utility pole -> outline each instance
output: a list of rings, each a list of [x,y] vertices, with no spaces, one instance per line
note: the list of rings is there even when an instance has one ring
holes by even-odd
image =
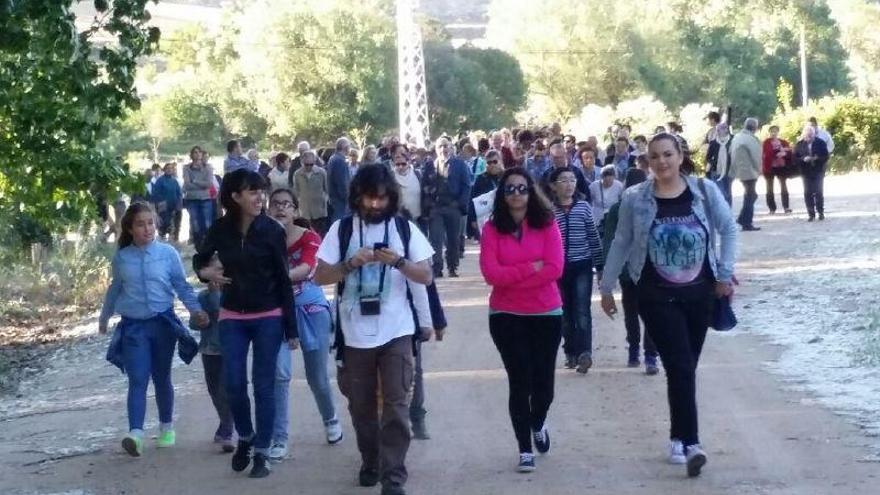
[[[427,92],[424,64],[424,57],[421,32],[414,20],[413,12],[418,0],[397,0],[396,5],[398,68],[399,124],[400,142],[425,148],[430,141],[428,113]]]
[[[802,22],[800,30],[800,61],[801,77],[802,99],[802,108],[808,108],[809,104],[808,76],[807,63],[807,57],[806,34],[805,26]]]

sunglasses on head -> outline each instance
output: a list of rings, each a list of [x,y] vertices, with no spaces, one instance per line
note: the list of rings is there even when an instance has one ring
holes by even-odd
[[[523,184],[512,184],[504,186],[504,192],[505,196],[511,196],[516,194],[519,195],[526,195],[529,193],[529,189],[527,185]]]

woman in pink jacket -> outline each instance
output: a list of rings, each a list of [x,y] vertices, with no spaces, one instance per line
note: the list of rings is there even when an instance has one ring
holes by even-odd
[[[540,454],[550,450],[550,437],[545,421],[554,393],[554,381],[557,353],[561,338],[562,304],[557,282],[563,271],[563,248],[560,234],[548,201],[539,191],[530,175],[522,167],[506,170],[500,181],[491,219],[483,229],[481,240],[480,267],[486,282],[491,285],[489,326],[491,335],[504,363],[509,383],[509,410],[520,453],[517,471],[530,472],[535,469],[532,441]]]

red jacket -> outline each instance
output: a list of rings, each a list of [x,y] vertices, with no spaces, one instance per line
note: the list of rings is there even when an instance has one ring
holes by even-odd
[[[771,174],[773,168],[779,168],[784,167],[791,163],[792,157],[792,149],[790,143],[781,138],[778,138],[782,148],[786,152],[785,156],[780,159],[783,160],[774,167],[774,161],[778,159],[774,150],[772,137],[763,141],[762,166],[762,171],[765,176]]]

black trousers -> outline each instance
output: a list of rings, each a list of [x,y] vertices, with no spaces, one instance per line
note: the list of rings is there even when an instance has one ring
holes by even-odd
[[[825,170],[819,170],[808,173],[804,173],[803,176],[805,203],[808,213],[811,218],[815,217],[816,213],[824,214],[824,182]]]
[[[459,244],[461,237],[461,228],[462,216],[458,207],[452,206],[433,207],[429,215],[429,238],[434,250],[433,263],[435,274],[443,269],[443,248],[446,247],[446,261],[448,269],[457,270],[461,254]]]
[[[636,285],[628,278],[620,277],[620,282],[622,294],[622,304],[626,331],[630,357],[638,358],[641,342],[641,330],[639,310],[638,290]],[[644,336],[644,354],[646,358],[656,358],[658,354],[657,349],[646,328]]]
[[[777,209],[777,205],[775,200],[774,183],[774,178],[778,178],[780,183],[780,191],[782,206],[785,211],[790,210],[790,201],[789,192],[787,186],[787,176],[780,173],[774,173],[772,172],[764,176],[766,184],[766,202],[769,210],[773,214]]]
[[[671,290],[670,297],[664,299],[639,297],[639,309],[647,330],[657,347],[666,373],[669,405],[671,421],[670,438],[680,440],[687,446],[699,443],[697,406],[696,401],[696,370],[707,332],[710,303],[710,295],[707,290],[706,299],[694,300],[684,300],[677,298]]]
[[[491,336],[500,354],[507,373],[509,385],[509,411],[513,428],[521,453],[532,453],[531,432],[542,429],[554,396],[554,384],[557,353],[561,339],[561,316],[527,316],[504,313],[490,314],[489,323]]]

